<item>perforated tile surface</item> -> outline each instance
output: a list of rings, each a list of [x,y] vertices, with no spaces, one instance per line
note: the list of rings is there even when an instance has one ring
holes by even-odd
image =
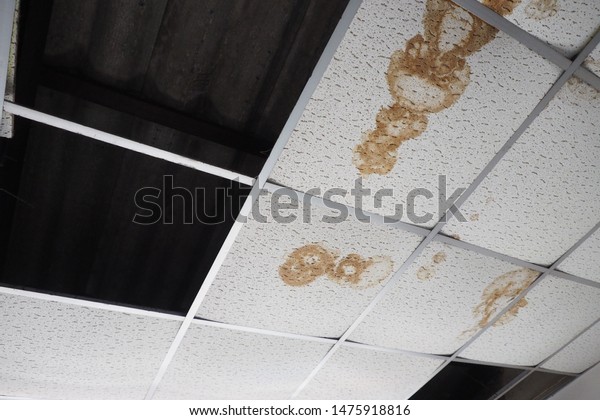
[[[143,399],[165,354],[174,338],[180,323],[176,321],[146,317],[5,294],[0,294],[0,379],[0,395],[8,395],[33,398],[68,399]]]
[[[425,13],[425,4],[422,0],[408,3],[377,1],[364,1],[287,145],[271,177],[275,182],[303,191],[320,187],[322,195],[327,189],[341,188],[347,191],[346,197],[334,196],[333,200],[355,205],[350,193],[357,177],[364,174],[363,187],[372,191],[360,206],[367,210],[399,217],[408,222],[431,226],[438,220],[438,196],[441,174],[446,177],[447,196],[468,185],[521,123],[560,74],[557,68],[503,33],[499,33],[486,44],[478,32],[473,38],[484,44],[478,52],[469,53],[475,46],[459,44],[453,50],[448,40],[461,35],[432,23],[433,16]],[[436,72],[422,76],[413,76],[417,70],[400,66],[387,69],[391,57],[417,69],[423,66],[438,66],[433,58],[416,59],[414,63],[402,54],[416,53],[418,45],[407,42],[425,31],[424,24],[433,25],[441,31],[439,42],[458,62],[461,76],[438,89]],[[407,215],[410,192],[417,188],[427,189],[436,198],[416,198],[411,219]],[[376,191],[393,187],[393,197],[383,197],[381,205],[377,206],[373,197]],[[398,75],[397,90],[390,90],[385,73]],[[390,123],[380,123],[380,129],[396,135],[395,139],[374,131],[377,117]],[[385,149],[400,142],[399,148]],[[470,19],[467,15],[459,14],[460,19]],[[379,111],[391,105],[392,111]],[[459,66],[460,60],[466,60],[464,67]]]
[[[600,317],[600,289],[578,284],[549,275],[536,287],[525,296],[529,304],[521,309],[513,321],[504,325],[495,325],[484,333],[461,354],[462,357],[479,360],[519,365],[532,366],[541,362],[593,322]]]
[[[297,219],[290,223],[277,223],[268,209],[273,195],[269,193],[259,197],[260,208],[265,217],[265,223],[260,223],[261,217],[256,213],[243,228],[198,313],[200,317],[218,321],[295,333],[337,338],[343,333],[421,241],[423,237],[397,229],[363,223],[351,217],[341,223],[327,223],[323,218],[335,216],[338,212],[315,206],[302,208],[304,212],[292,211]],[[356,275],[343,275],[344,269],[354,270]],[[304,223],[303,218],[311,213],[311,223]]]
[[[600,113],[600,94],[589,86],[572,78],[521,137],[461,208],[464,214],[477,214],[477,220],[462,223],[455,219],[450,221],[444,228],[444,233],[459,235],[462,240],[512,256],[544,265],[550,265],[572,246],[600,220],[600,191],[597,187],[600,182],[600,133],[598,124]]]
[[[197,325],[192,325],[155,395],[157,399],[287,399],[330,348],[329,344],[318,343],[230,330]]]
[[[592,366],[600,361],[600,324],[597,324],[587,331],[542,365],[543,368],[566,372],[579,373]]]
[[[586,59],[584,62],[584,67],[591,71],[595,74],[600,76],[600,48],[596,47],[592,52]]]
[[[299,397],[307,399],[333,399],[337,400],[352,399],[407,399],[426,382],[429,377],[442,362],[435,359],[347,347],[342,347],[319,373]]]
[[[381,346],[434,354],[452,354],[494,316],[509,303],[511,299],[535,279],[540,273],[468,251],[435,242],[426,249],[402,276],[398,283],[366,318],[351,336],[350,340]],[[508,323],[512,322],[515,315],[508,315],[504,321]]]
[[[568,257],[559,265],[558,269],[562,271],[583,277],[595,281],[600,282],[600,231],[598,231],[592,235],[582,244]]]
[[[597,30],[600,19],[600,4],[593,0],[517,0],[518,5],[511,14],[507,15],[507,19],[528,32],[555,47],[566,55],[571,56],[583,48]],[[478,0],[485,5],[490,4],[490,0]]]

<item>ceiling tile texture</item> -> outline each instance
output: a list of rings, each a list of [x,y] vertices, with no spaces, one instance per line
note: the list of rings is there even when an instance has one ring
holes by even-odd
[[[326,337],[340,337],[423,239],[418,235],[386,226],[376,226],[361,222],[351,216],[339,223],[328,223],[326,217],[334,217],[338,212],[316,206],[304,206],[296,201],[303,209],[283,212],[297,216],[297,220],[286,223],[276,221],[269,209],[273,199],[284,201],[290,198],[267,193],[260,197],[254,214],[243,228],[200,308],[197,315],[206,319],[280,331]],[[303,218],[311,216],[311,223],[304,223]],[[347,269],[354,274],[346,274]]]
[[[565,372],[579,373],[591,367],[600,360],[600,324],[597,324],[584,333],[541,366],[544,368]]]
[[[466,223],[453,219],[443,229],[448,235],[458,235],[462,240],[518,258],[544,265],[550,265],[571,247],[600,220],[600,191],[597,187],[600,182],[600,133],[598,125],[600,110],[600,95],[591,87],[573,78],[560,91],[545,110],[536,118],[527,130],[461,208],[463,214],[472,215],[477,214],[477,220]]]
[[[593,0],[516,0],[517,5],[511,13],[505,16],[511,22],[540,39],[550,44],[567,56],[572,56],[582,49],[597,30],[600,17],[600,3]],[[490,0],[479,0],[484,4],[488,4]]]
[[[116,312],[0,293],[0,394],[31,398],[74,399],[143,399],[179,327],[181,322]]]
[[[600,317],[600,289],[582,285],[552,276],[548,276],[526,295],[527,305],[519,310],[518,314],[512,322],[501,325],[494,325],[483,334],[461,353],[462,357],[484,361],[530,366],[535,366],[560,348]]]
[[[263,335],[197,325],[191,325],[177,353],[155,395],[155,399],[287,399],[300,384],[329,349],[332,345],[308,341]]]
[[[452,354],[484,326],[519,293],[530,284],[540,273],[489,257],[443,244],[439,242],[433,242],[402,275],[396,285],[364,320],[349,338],[354,341],[381,346],[434,354]],[[504,322],[509,323],[520,313],[516,311],[504,317]]]
[[[409,192],[422,187],[438,197],[440,174],[445,174],[447,195],[451,196],[456,189],[468,186],[487,163],[519,126],[558,77],[559,69],[505,34],[499,33],[489,39],[474,31],[472,45],[451,47],[448,40],[467,35],[443,30],[442,24],[431,22],[435,16],[425,13],[425,1],[404,2],[365,1],[359,10],[289,141],[271,176],[275,182],[303,191],[319,187],[322,193],[331,188],[341,188],[349,192],[358,177],[364,175],[363,187],[375,191],[393,187],[393,196],[384,198],[378,207],[372,196],[362,202],[361,208],[425,226],[432,227],[440,216],[437,199],[416,199],[414,214],[418,217],[429,213],[433,216],[423,223],[406,215]],[[451,64],[437,63],[419,43],[427,23],[442,31],[436,40],[460,75],[446,80],[436,69]],[[334,196],[333,200],[356,206],[349,193],[346,197]],[[390,160],[380,161],[385,154],[376,144],[388,144]],[[430,69],[426,75],[413,76],[424,66]],[[399,80],[389,81],[385,74],[397,75]],[[376,130],[386,130],[390,139]],[[417,50],[421,56],[410,58]]]
[[[335,400],[358,399],[383,399],[396,400],[407,399],[425,383],[436,369],[442,364],[441,360],[387,352],[376,351],[345,346],[338,350],[323,369],[318,374],[298,397],[302,399],[328,399]]]

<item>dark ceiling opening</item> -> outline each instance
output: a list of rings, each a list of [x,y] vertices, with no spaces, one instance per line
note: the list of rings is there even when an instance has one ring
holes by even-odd
[[[249,176],[257,176],[345,8],[347,1],[265,0],[168,0],[146,1],[88,0],[30,0],[21,2],[17,67],[16,102],[72,121]],[[14,139],[2,143],[0,166],[0,283],[10,286],[185,315],[229,230],[249,188],[193,170],[87,139],[58,129],[17,119]],[[144,187],[162,190],[163,210],[175,215],[171,223],[135,224],[133,219],[140,210],[135,201],[135,193]],[[183,216],[188,203],[172,191],[164,191],[164,179],[171,179],[176,188],[205,191],[193,200],[195,209],[206,209],[207,214],[220,215],[220,224],[200,219],[189,225]]]
[[[410,398],[416,400],[444,399],[442,400],[482,400],[491,398],[497,392],[517,377],[522,371],[517,369],[479,364],[464,363],[458,362],[451,362]]]

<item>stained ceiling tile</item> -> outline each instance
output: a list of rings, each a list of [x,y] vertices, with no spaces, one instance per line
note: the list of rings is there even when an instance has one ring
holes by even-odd
[[[600,93],[593,88],[573,77],[567,83],[469,198],[461,207],[461,212],[467,217],[467,223],[452,219],[442,230],[449,235],[458,235],[462,240],[522,259],[549,266],[572,246],[600,220],[600,133]]]
[[[417,247],[423,237],[391,227],[360,222],[352,216],[340,223],[327,222],[325,218],[337,215],[338,211],[315,206],[311,207],[293,199],[294,206],[299,204],[303,210],[285,210],[280,214],[297,216],[296,220],[288,223],[273,215],[274,200],[290,203],[289,197],[268,193],[260,196],[253,215],[243,227],[198,312],[199,317],[234,324],[309,335],[333,337],[340,337],[375,296],[383,285]]]
[[[26,297],[0,294],[0,378],[0,394],[21,397],[58,399],[143,399],[180,325],[179,321],[169,320],[89,308]]]
[[[573,56],[588,42],[597,30],[600,19],[600,4],[595,0],[511,0],[504,3],[518,3],[512,13],[505,15],[505,18],[540,39],[550,44],[568,56]],[[490,0],[479,0],[482,4],[497,3]]]
[[[363,176],[363,188],[372,190],[358,207],[425,226],[433,226],[438,219],[438,194],[442,176],[446,177],[446,193],[449,197],[459,188],[466,187],[514,132],[558,77],[559,69],[505,34],[500,33],[448,2],[442,2],[442,12],[425,11],[425,1],[397,2],[368,0],[363,2],[277,164],[272,176],[273,181],[303,191],[320,187],[313,195],[324,194],[330,188],[342,188],[347,195],[335,195],[330,199],[358,206],[350,192],[359,176]],[[417,197],[411,218],[407,217],[407,208],[418,187],[433,193],[433,198]],[[393,187],[393,195],[374,198],[375,192]],[[442,74],[442,69],[451,69],[451,74]]]
[[[397,284],[369,314],[349,338],[354,341],[386,347],[436,354],[452,354],[533,281],[540,273],[470,251],[448,246],[439,242],[432,242],[403,275]],[[509,323],[519,312],[515,312],[505,317],[504,322]]]
[[[288,399],[330,348],[330,344],[264,335],[192,324],[189,329],[155,394],[155,399]]]
[[[338,350],[299,395],[300,399],[329,399],[334,400],[365,399],[388,399],[392,400],[407,399],[429,380],[434,371],[440,366],[443,360],[353,347],[345,345]]]
[[[548,276],[525,296],[528,305],[521,307],[517,316],[509,323],[502,325],[495,325],[486,331],[461,353],[461,357],[491,362],[519,365],[533,366],[538,364],[553,353],[600,317],[600,289],[584,285],[552,276]]]
[[[595,325],[567,346],[545,363],[542,367],[553,370],[565,372],[579,373],[592,366],[600,361],[600,324]]]
[[[574,252],[567,257],[558,267],[561,271],[576,275],[594,281],[600,282],[600,230],[593,234],[578,247],[576,248]]]

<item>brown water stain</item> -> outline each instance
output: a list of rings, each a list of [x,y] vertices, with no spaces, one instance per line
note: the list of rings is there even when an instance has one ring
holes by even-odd
[[[533,283],[540,273],[536,271],[526,268],[513,270],[495,278],[483,291],[481,297],[481,303],[472,310],[473,316],[478,320],[475,325],[471,328],[462,332],[460,336],[461,340],[467,338],[480,329],[485,327],[494,316]],[[528,305],[528,301],[522,297],[516,304],[496,321],[493,326],[495,327],[507,324],[515,318],[518,314],[519,310]]]
[[[343,258],[337,265],[334,270],[332,278],[337,281],[342,283],[347,282],[351,284],[356,284],[360,282],[363,274],[373,263],[370,258],[363,258],[357,254],[350,254]]]
[[[319,277],[334,271],[335,254],[318,244],[310,244],[296,249],[289,255],[284,263],[279,268],[279,273],[282,280],[287,284],[291,286],[301,286],[309,284]]]
[[[524,298],[521,298],[515,306],[514,306],[503,315],[494,323],[494,327],[504,325],[513,320],[517,315],[520,309],[528,305],[528,301]]]
[[[474,315],[480,318],[478,325],[483,328],[489,321],[495,313],[516,297],[528,287],[540,273],[527,268],[522,268],[504,274],[498,277],[489,285],[484,290],[482,294],[482,301],[473,311]],[[523,297],[522,302],[512,308],[512,316],[510,311],[506,313],[507,319],[505,319],[505,323],[517,315],[519,309],[528,303]]]
[[[430,278],[435,274],[435,270],[432,267],[428,266],[421,266],[417,271],[416,275],[418,279],[424,281],[432,279]]]
[[[557,97],[564,101],[576,106],[586,106],[588,102],[595,102],[600,100],[600,91],[576,77],[572,77],[567,82],[563,88],[558,92]],[[596,72],[600,71],[600,61],[588,58],[584,62],[585,67]]]
[[[445,252],[441,251],[432,256],[432,264],[426,265],[427,266],[422,266],[417,270],[416,275],[418,279],[423,281],[430,280],[436,273],[436,266],[446,261],[447,256]]]
[[[432,259],[433,263],[438,264],[439,264],[446,261],[447,256],[445,252],[441,251],[433,255]]]
[[[557,14],[559,10],[559,4],[558,0],[531,0],[525,9],[525,13],[527,17],[537,20],[541,20],[549,18]]]
[[[370,133],[363,135],[363,142],[356,146],[353,157],[353,162],[363,175],[372,174],[385,174],[391,171],[397,160],[397,150],[401,143],[409,139],[419,136],[427,128],[427,117],[397,105],[382,109],[376,117],[376,129]]]
[[[469,216],[469,220],[474,222],[479,220],[480,215],[478,214],[480,213],[474,213]]]
[[[461,238],[459,234],[450,234],[449,236],[457,240],[461,240]]]
[[[361,143],[354,148],[353,163],[363,176],[374,174],[383,175],[388,174],[396,164],[398,157],[397,150],[403,142],[419,137],[427,128],[428,114],[439,112],[453,105],[465,91],[470,81],[470,68],[465,58],[481,49],[495,37],[497,30],[448,0],[427,0],[426,11],[423,19],[424,33],[416,35],[407,42],[404,49],[395,51],[391,56],[386,75],[389,91],[394,101],[392,105],[382,108],[377,115],[375,129],[364,134]],[[503,16],[510,13],[521,0],[488,0],[483,3]]]
[[[279,268],[279,275],[284,282],[291,286],[303,286],[311,283],[318,278],[323,276],[337,283],[359,289],[375,286],[389,277],[393,270],[393,263],[390,257],[382,256],[364,258],[358,254],[350,254],[337,261],[337,254],[318,244],[309,244],[298,248],[288,255],[285,261]]]

